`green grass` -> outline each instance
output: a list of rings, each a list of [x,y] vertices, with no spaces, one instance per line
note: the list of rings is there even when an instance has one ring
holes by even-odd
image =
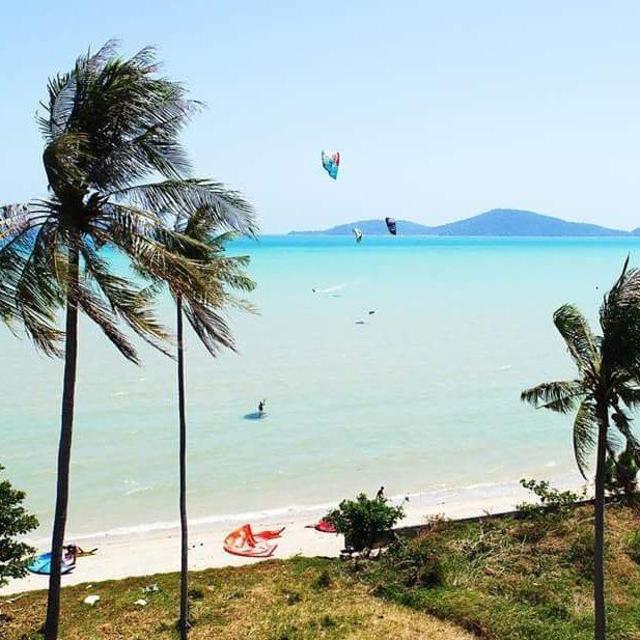
[[[192,640],[216,639],[221,640],[253,639],[258,640],[335,640],[345,638],[356,640],[379,640],[389,638],[416,640],[427,637],[433,640],[470,640],[470,635],[454,625],[370,595],[366,585],[344,571],[339,561],[296,558],[288,561],[272,561],[248,567],[211,570],[191,574]],[[145,577],[63,588],[61,637],[66,640],[140,640],[177,638],[175,627],[178,608],[178,574],[167,574]],[[45,608],[45,592],[27,593],[12,603],[0,602],[0,639],[5,640],[36,640],[38,624],[43,620]],[[94,608],[81,602],[89,594],[101,595],[101,600]],[[158,582],[159,592],[144,595],[142,588]],[[142,608],[133,604],[140,598],[148,599],[149,604]]]
[[[474,523],[437,522],[418,538],[397,545],[379,560],[353,561],[296,558],[285,561],[271,561],[247,567],[210,570],[191,574],[190,589],[193,623],[191,638],[282,640],[342,639],[363,640],[401,639],[468,640],[473,636],[498,640],[592,640],[592,508],[583,506],[561,518],[534,517],[527,520],[498,517]],[[178,575],[168,574],[64,588],[63,595],[62,639],[71,640],[176,639],[175,628],[178,604]],[[640,640],[640,516],[635,510],[610,504],[607,508],[607,552],[606,557],[609,640]],[[28,593],[11,603],[0,601],[0,640],[32,640],[44,615],[45,593]],[[102,596],[95,609],[81,603],[90,592]],[[142,588],[157,581],[159,592],[143,595]],[[143,609],[132,604],[143,596],[150,601]]]
[[[522,521],[509,518],[496,518],[477,523],[439,523],[429,531],[379,562],[361,566],[357,573],[381,597],[456,623],[482,637],[504,640],[591,640],[593,633],[592,594],[593,540],[591,507],[579,507],[565,519],[537,519]],[[607,597],[610,640],[640,640],[640,568],[637,559],[639,515],[631,509],[610,505],[607,514]]]

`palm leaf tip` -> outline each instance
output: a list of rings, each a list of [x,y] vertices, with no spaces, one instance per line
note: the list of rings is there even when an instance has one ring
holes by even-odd
[[[594,408],[591,403],[584,401],[580,405],[575,417],[573,431],[573,442],[574,454],[578,468],[582,476],[587,480],[587,474],[589,467],[590,456],[595,446],[598,426]]]
[[[554,324],[566,343],[569,352],[578,367],[582,371],[593,371],[598,367],[599,357],[596,339],[591,330],[586,319],[574,305],[566,304],[557,309],[553,316]]]
[[[568,413],[574,409],[579,398],[584,393],[581,384],[577,381],[556,381],[554,382],[542,383],[534,387],[524,390],[521,394],[521,401],[525,402],[532,405],[536,408],[545,408],[560,413]]]

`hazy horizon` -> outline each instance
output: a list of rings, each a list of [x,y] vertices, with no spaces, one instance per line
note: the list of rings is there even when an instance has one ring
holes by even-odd
[[[346,5],[240,2],[187,0],[176,13],[160,2],[114,0],[107,9],[74,0],[56,6],[37,0],[24,3],[5,3],[0,11],[5,30],[0,46],[3,86],[0,90],[2,123],[0,202],[13,202],[45,194],[41,141],[33,115],[46,93],[47,77],[70,68],[78,55],[115,37],[121,41],[123,53],[130,54],[148,44],[157,44],[166,75],[184,82],[209,108],[196,118],[184,137],[198,175],[216,178],[241,191],[255,204],[264,233],[275,233],[304,228],[327,228],[345,221],[389,215],[436,226],[495,208],[518,208],[576,221],[630,230],[640,225],[636,169],[640,154],[640,88],[634,80],[640,73],[640,43],[636,36],[640,5],[629,1],[616,2],[613,7],[593,2],[523,2],[510,5],[493,0],[480,4],[467,0],[448,5],[407,1],[394,6],[379,2],[356,2]],[[343,159],[337,182],[330,179],[320,168],[321,149],[340,149]]]

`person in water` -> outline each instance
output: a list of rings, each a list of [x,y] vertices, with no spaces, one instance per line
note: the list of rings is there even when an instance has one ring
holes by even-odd
[[[384,490],[384,486],[381,486],[376,495],[376,500],[382,501],[385,500]]]
[[[260,413],[264,413],[266,404],[266,399],[265,401],[264,399],[260,401],[258,407],[258,412]]]

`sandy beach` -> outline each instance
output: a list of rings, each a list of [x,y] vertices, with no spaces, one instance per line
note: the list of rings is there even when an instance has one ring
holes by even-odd
[[[70,574],[62,577],[63,586],[136,576],[147,576],[179,570],[179,529],[175,528],[133,533],[84,537],[77,541],[83,549],[99,548],[95,555],[78,559],[76,569]],[[400,526],[413,526],[426,523],[429,517],[441,514],[452,519],[478,516],[488,513],[494,514],[512,510],[516,503],[527,497],[527,493],[513,486],[510,491],[486,496],[486,488],[479,487],[458,497],[444,496],[415,497],[406,503],[406,515]],[[291,517],[254,519],[251,523],[255,530],[285,528],[273,558],[283,559],[298,555],[332,557],[338,556],[343,546],[343,536],[318,532],[308,526],[318,520],[326,511],[292,513]],[[223,541],[228,532],[243,522],[236,520],[235,522],[197,523],[190,528],[190,569],[195,570],[216,567],[244,565],[264,561],[230,555],[223,550]],[[0,596],[47,588],[47,576],[30,575],[23,579],[13,581],[0,592]],[[45,551],[43,544],[38,544],[39,552]]]

